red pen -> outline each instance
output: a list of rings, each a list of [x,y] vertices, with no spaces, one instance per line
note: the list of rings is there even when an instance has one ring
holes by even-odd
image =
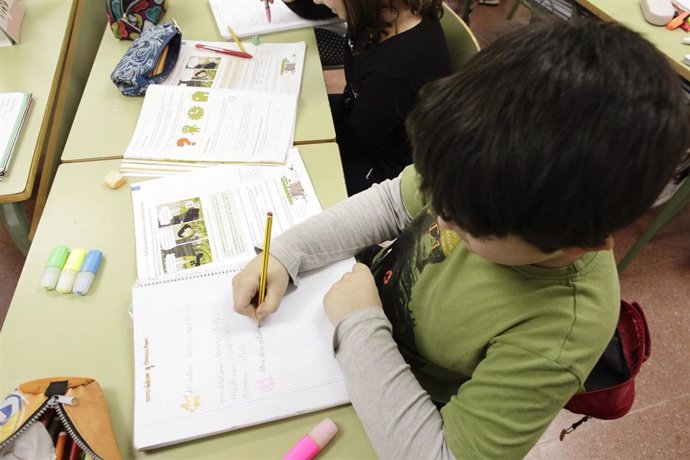
[[[196,44],[196,48],[214,52],[222,54],[225,54],[247,59],[251,59],[253,57],[251,54],[244,52],[231,50],[223,48],[208,46],[201,44]]]
[[[267,19],[270,24],[271,22],[271,12],[269,2],[269,0],[264,0],[265,4],[265,10]]]

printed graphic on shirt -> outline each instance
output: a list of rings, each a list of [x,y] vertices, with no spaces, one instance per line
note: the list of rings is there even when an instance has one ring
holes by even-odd
[[[418,355],[414,335],[415,321],[410,305],[413,290],[418,278],[426,266],[443,262],[448,254],[457,243],[458,238],[441,238],[441,233],[437,223],[437,215],[428,207],[420,212],[411,223],[372,265],[372,272],[375,278],[385,313],[393,327],[393,335],[404,358],[414,368],[421,369],[427,363]],[[451,248],[441,243],[451,239]]]

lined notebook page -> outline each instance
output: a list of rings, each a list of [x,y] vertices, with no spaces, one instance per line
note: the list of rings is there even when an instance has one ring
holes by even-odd
[[[141,282],[133,288],[134,343],[135,355],[135,415],[134,444],[137,449],[145,450],[343,404],[349,402],[344,380],[332,351],[332,327],[323,309],[323,297],[333,283],[353,267],[354,259],[349,259],[305,274],[298,288],[290,287],[278,312],[265,320],[259,329],[254,321],[233,311],[231,278],[237,271],[231,268],[179,278],[173,281]]]

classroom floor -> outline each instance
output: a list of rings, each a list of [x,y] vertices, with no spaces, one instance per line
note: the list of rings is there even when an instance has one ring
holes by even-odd
[[[562,442],[557,439],[560,431],[578,419],[576,415],[563,411],[527,458],[533,460],[541,459],[586,460],[616,460],[688,458],[690,453],[690,372],[690,229],[690,206],[673,221],[662,229],[655,237],[637,256],[621,277],[622,298],[639,301],[645,308],[652,335],[652,355],[637,379],[637,397],[632,411],[622,419],[611,421],[592,420],[584,424]],[[506,21],[505,16],[514,2],[503,0],[499,6],[476,6],[471,17],[470,25],[482,47],[491,42],[494,38],[517,25],[529,23],[529,12],[521,7],[512,22]],[[0,325],[3,321],[25,259],[16,248],[3,227],[0,231],[0,287]],[[631,226],[615,234],[616,246],[614,250],[617,260],[622,257],[659,210],[651,210]],[[342,89],[343,80],[341,71],[325,71],[328,89],[335,91]],[[462,3],[450,1],[455,10],[460,12]],[[26,206],[30,210],[34,207],[31,199]]]

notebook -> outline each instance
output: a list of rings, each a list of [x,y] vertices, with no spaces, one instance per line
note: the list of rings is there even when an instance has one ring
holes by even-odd
[[[270,33],[303,28],[308,28],[342,22],[338,17],[318,20],[311,20],[302,18],[293,12],[281,1],[275,1],[270,5],[272,21],[268,23],[263,2],[242,0],[209,0],[210,5],[220,33],[226,40],[233,40],[226,27],[231,26],[238,37],[249,37],[253,35]]]
[[[335,406],[349,402],[344,380],[332,350],[332,327],[323,309],[322,300],[329,287],[353,266],[355,260],[346,260],[304,274],[298,288],[290,287],[278,312],[266,318],[259,329],[253,319],[235,313],[232,308],[232,278],[240,266],[209,266],[205,271],[189,272],[164,279],[137,282],[132,292],[134,335],[135,397],[134,446],[140,450],[151,449]]]
[[[25,92],[12,92],[10,93],[0,93],[0,181],[4,179],[7,173],[13,153],[23,125],[29,110],[32,98],[32,94]]]

